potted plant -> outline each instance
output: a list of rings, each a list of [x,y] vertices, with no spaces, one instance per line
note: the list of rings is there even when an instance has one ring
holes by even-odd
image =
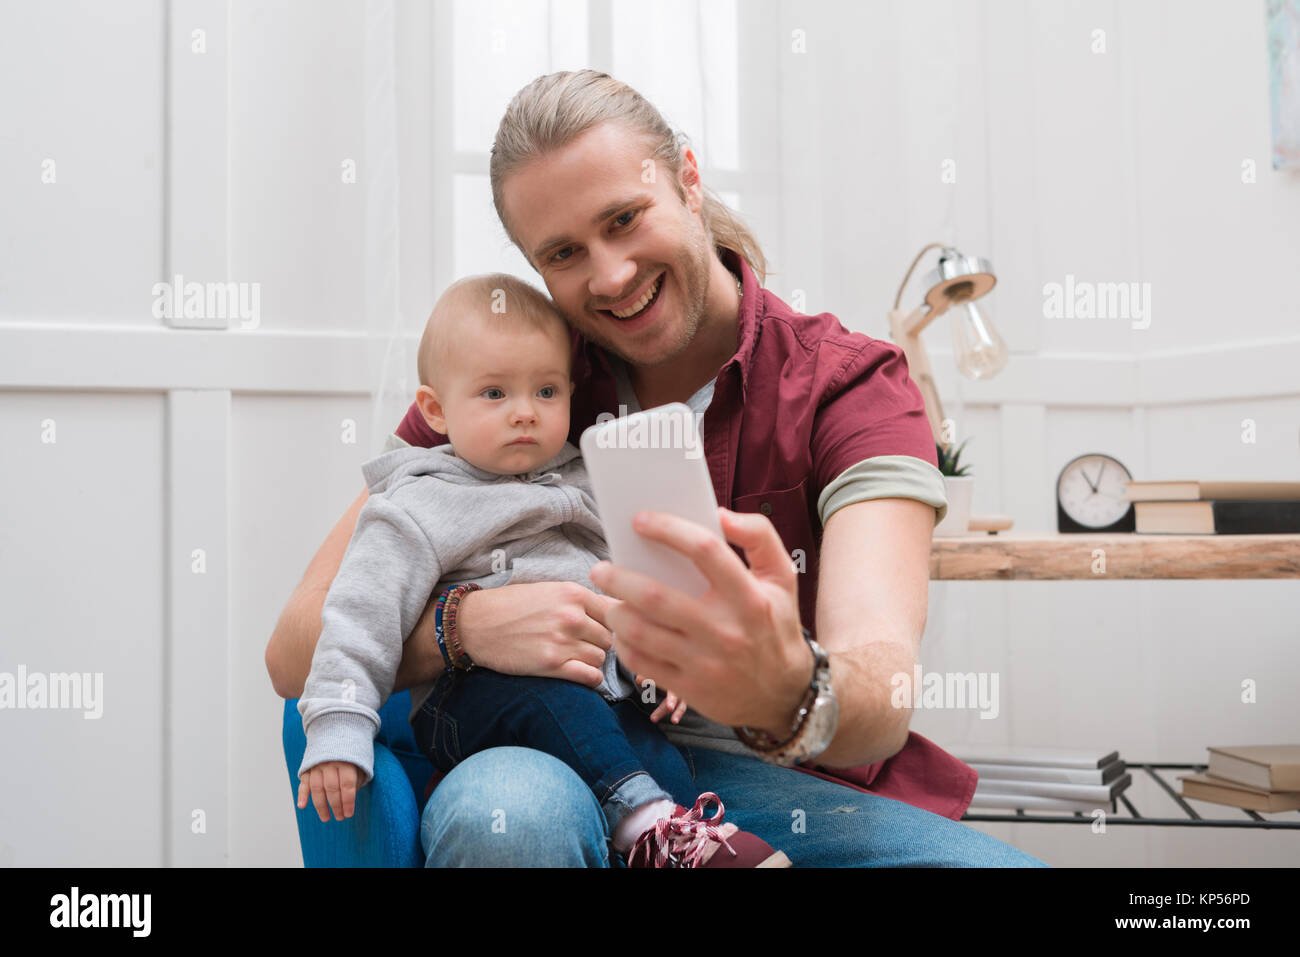
[[[963,536],[969,534],[969,524],[973,491],[973,476],[969,476],[970,465],[960,465],[960,457],[968,439],[954,450],[936,443],[939,470],[944,477],[945,488],[948,501],[948,510],[944,518],[933,530],[934,537],[953,536]]]

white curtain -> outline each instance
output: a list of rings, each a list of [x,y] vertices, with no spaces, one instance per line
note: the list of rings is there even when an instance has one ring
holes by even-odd
[[[418,382],[415,371],[416,359],[411,337],[404,335],[400,301],[401,227],[401,184],[399,158],[397,80],[397,14],[394,0],[367,0],[364,36],[364,149],[360,174],[365,192],[364,274],[366,324],[374,382],[370,436],[373,451],[377,452],[413,399]]]

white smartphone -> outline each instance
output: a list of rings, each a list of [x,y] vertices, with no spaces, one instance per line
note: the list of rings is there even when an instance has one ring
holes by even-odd
[[[667,512],[699,524],[723,540],[712,482],[708,471],[697,415],[683,403],[672,403],[593,425],[582,433],[580,444],[613,563],[636,571],[694,597],[705,593],[711,584],[687,556],[661,543],[646,539],[633,529],[632,518],[641,509]]]

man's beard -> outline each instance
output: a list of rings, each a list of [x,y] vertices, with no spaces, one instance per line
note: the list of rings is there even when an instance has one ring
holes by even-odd
[[[709,242],[702,232],[691,231],[688,244],[683,247],[687,253],[685,263],[669,264],[658,295],[664,295],[669,274],[680,282],[675,288],[682,299],[680,331],[668,345],[665,351],[649,356],[628,355],[613,339],[614,328],[605,324],[611,320],[601,319],[592,324],[589,315],[583,315],[581,324],[568,319],[585,338],[631,365],[648,368],[663,364],[679,356],[694,339],[699,329],[705,309],[709,272]],[[673,321],[670,316],[662,315],[655,321],[657,325]],[[595,326],[588,329],[583,326]]]

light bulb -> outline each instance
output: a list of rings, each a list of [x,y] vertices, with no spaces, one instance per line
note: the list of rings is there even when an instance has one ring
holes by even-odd
[[[995,329],[990,315],[983,313],[974,302],[967,302],[952,309],[953,349],[956,365],[963,375],[976,380],[993,376],[1005,366],[1007,358],[1007,347]]]

